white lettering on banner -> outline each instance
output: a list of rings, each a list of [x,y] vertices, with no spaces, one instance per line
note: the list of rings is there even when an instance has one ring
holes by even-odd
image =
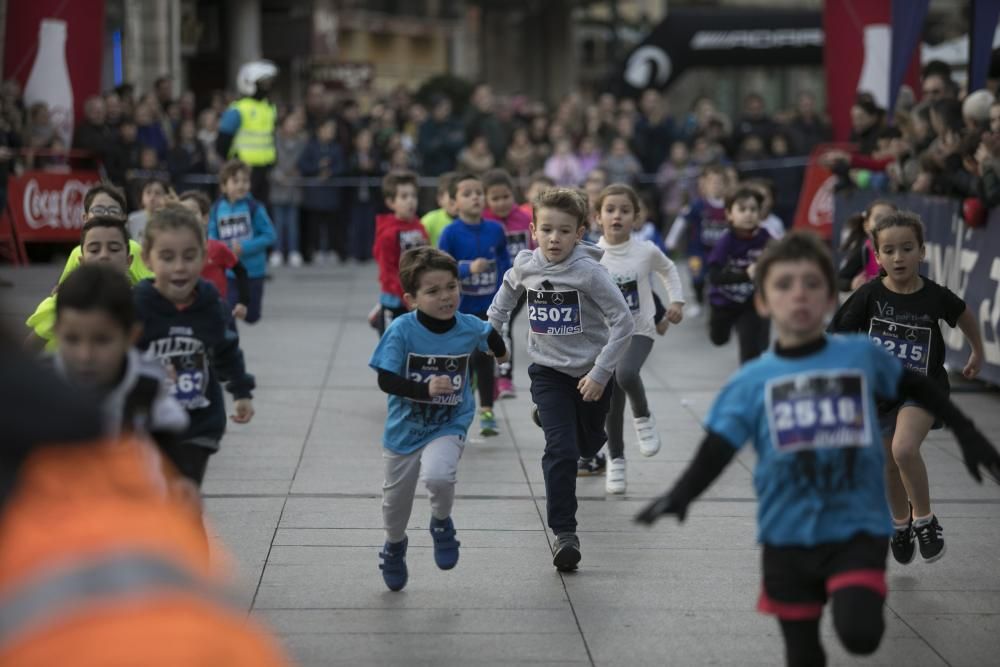
[[[819,187],[814,194],[809,206],[807,218],[809,224],[815,226],[824,226],[832,224],[834,208],[834,192],[837,181],[836,175],[830,175]]]
[[[945,246],[929,241],[925,243],[926,253],[926,261],[929,267],[929,278],[950,289],[961,298],[965,300],[971,274],[979,257],[979,251],[964,248],[966,239],[973,232],[956,213],[950,222],[955,241]],[[954,328],[942,332],[946,346],[955,350],[962,350],[965,340],[960,329]],[[985,323],[981,318],[979,324],[985,334]]]
[[[690,42],[691,49],[698,50],[741,48],[758,49],[769,49],[777,47],[795,47],[822,46],[824,42],[824,31],[819,28],[807,28],[805,29],[772,29],[717,31],[700,31],[695,33]]]
[[[35,178],[27,182],[24,192],[23,201],[23,211],[26,224],[33,229],[40,229],[45,227],[69,229],[80,228],[83,223],[83,205],[86,192],[97,183],[85,183],[76,179],[67,179],[60,190],[43,190]]]
[[[1000,258],[993,258],[990,271],[990,279],[995,282],[997,286],[993,296],[992,303],[987,299],[980,303],[978,313],[978,321],[982,331],[984,350],[985,362],[996,365],[1000,365]]]

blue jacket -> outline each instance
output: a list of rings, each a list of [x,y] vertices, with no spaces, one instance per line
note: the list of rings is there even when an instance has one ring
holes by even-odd
[[[228,318],[216,288],[206,281],[200,280],[197,286],[195,302],[181,311],[156,290],[150,278],[137,284],[133,291],[137,319],[142,325],[142,336],[136,345],[147,357],[173,369],[172,395],[185,407],[190,418],[189,428],[181,437],[181,442],[192,442],[211,449],[217,448],[226,426],[226,411],[220,381],[227,381],[227,389],[236,398],[250,398],[256,380],[247,373],[237,334],[227,329]]]
[[[327,178],[332,178],[342,175],[346,169],[346,165],[342,150],[339,144],[335,141],[325,144],[319,143],[315,138],[311,138],[299,159],[298,166],[300,173],[303,177],[318,177],[322,170],[321,161],[326,161],[326,167],[331,172]],[[336,211],[340,205],[340,188],[323,184],[311,184],[303,187],[302,206],[306,209],[329,212]]]
[[[265,208],[250,195],[233,203],[221,196],[213,205],[209,214],[208,238],[222,241],[232,248],[233,241],[239,241],[242,249],[239,259],[245,265],[249,278],[262,278],[266,275],[267,261],[267,248],[276,242],[276,233]]]
[[[504,275],[511,266],[504,227],[498,222],[484,219],[477,225],[466,223],[460,219],[456,219],[442,231],[437,247],[453,256],[459,262],[459,275],[461,282],[461,296],[460,311],[468,314],[481,315],[486,313],[498,289]],[[478,275],[471,272],[471,262],[479,258],[485,258],[492,261],[491,269]]]

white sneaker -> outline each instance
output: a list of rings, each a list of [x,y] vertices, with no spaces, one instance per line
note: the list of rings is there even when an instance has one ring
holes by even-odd
[[[606,471],[606,492],[610,494],[624,494],[626,490],[626,462],[624,458],[618,458],[609,460]]]
[[[284,260],[282,254],[277,251],[273,251],[270,256],[270,266],[273,268],[279,268],[283,266]]]
[[[300,252],[296,251],[292,251],[289,255],[289,264],[291,267],[298,268],[303,265],[303,258]]]
[[[634,426],[638,440],[639,450],[642,455],[648,457],[654,456],[660,449],[661,443],[654,418],[651,413],[648,417],[633,418]]]

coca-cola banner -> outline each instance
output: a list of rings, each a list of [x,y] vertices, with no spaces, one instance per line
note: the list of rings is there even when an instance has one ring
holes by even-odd
[[[814,148],[807,165],[799,197],[793,225],[797,229],[807,229],[817,233],[824,239],[829,240],[834,237],[834,205],[833,198],[837,177],[828,169],[819,164],[819,156],[832,149],[850,150],[851,146],[847,144],[821,144]]]
[[[100,182],[100,175],[95,171],[86,170],[63,173],[30,171],[8,180],[8,206],[5,215],[13,217],[13,225],[19,245],[41,242],[52,243],[68,243],[78,241],[83,221],[83,202],[86,191]]]
[[[74,120],[82,115],[83,104],[88,97],[101,92],[101,78],[104,49],[104,0],[69,1],[63,0],[26,0],[6,3],[6,19],[3,71],[3,79],[16,79],[24,89],[26,103],[44,101],[49,106],[62,138],[68,144]]]

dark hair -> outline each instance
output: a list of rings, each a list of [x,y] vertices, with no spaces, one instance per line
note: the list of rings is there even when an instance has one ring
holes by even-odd
[[[828,295],[836,295],[836,274],[832,257],[826,245],[814,232],[796,230],[788,233],[781,239],[770,243],[757,261],[754,279],[756,292],[765,298],[764,285],[768,274],[774,263],[805,261],[812,262],[818,267],[826,282]]]
[[[210,199],[204,192],[197,190],[184,191],[179,197],[180,202],[189,201],[194,201],[198,206],[201,215],[208,215],[211,209],[212,204]]]
[[[870,217],[877,206],[889,207],[894,212],[898,210],[897,206],[892,202],[886,199],[876,199],[869,204],[867,208],[849,217],[845,222],[845,227],[848,231],[848,235],[844,240],[841,246],[841,252],[847,252],[860,247],[863,243],[867,235],[864,229],[865,222]]]
[[[920,246],[924,246],[924,229],[923,224],[920,218],[917,214],[907,211],[897,211],[892,214],[883,217],[876,222],[871,234],[873,245],[877,253],[879,249],[879,234],[884,230],[897,227],[909,228],[913,231],[917,241]]]
[[[111,198],[118,204],[122,211],[124,216],[128,210],[124,192],[112,183],[103,181],[88,190],[84,197],[83,207],[85,212],[89,212],[94,200],[100,194],[105,194]]]
[[[486,171],[482,177],[484,191],[489,190],[490,187],[500,186],[504,186],[514,192],[514,183],[512,178],[506,170],[497,168]]]
[[[170,186],[168,182],[161,178],[157,177],[152,177],[147,179],[143,182],[139,192],[140,192],[140,196],[150,187],[157,184],[161,186],[166,194],[169,190]]]
[[[941,60],[932,60],[922,65],[920,78],[925,79],[931,76],[937,76],[941,78],[947,83],[951,82],[952,71],[951,66]]]
[[[891,140],[903,137],[901,130],[896,126],[888,126],[879,130],[877,134],[877,139],[887,139]]]
[[[132,290],[128,280],[122,273],[102,264],[85,264],[73,271],[57,288],[55,303],[56,320],[64,309],[86,311],[101,311],[109,315],[124,331],[130,332],[135,322],[135,314]]]
[[[567,214],[576,219],[578,228],[588,226],[589,208],[587,198],[576,189],[561,187],[549,189],[543,192],[532,202],[533,214],[532,218],[536,221],[538,220],[538,212],[543,208],[551,208]]]
[[[448,187],[449,196],[453,198],[457,197],[458,186],[460,183],[468,180],[473,180],[482,183],[481,179],[472,172],[464,171],[462,172],[456,172],[452,180],[449,182]]]
[[[725,210],[728,211],[738,202],[750,199],[754,199],[759,208],[763,203],[764,198],[758,190],[745,184],[739,187],[725,198]]]
[[[128,248],[130,238],[125,219],[108,216],[95,216],[84,223],[81,229],[80,244],[82,251],[85,247],[87,234],[94,228],[110,228],[118,230],[122,235],[126,248]]]
[[[532,173],[529,178],[529,185],[533,185],[540,182],[546,184],[550,187],[554,187],[555,183],[553,179],[540,170]]]
[[[598,211],[595,211],[598,215],[605,199],[610,196],[626,196],[633,205],[635,216],[638,217],[641,203],[637,194],[633,188],[625,184],[619,183],[615,183],[604,188],[598,195],[595,205]]]
[[[419,289],[422,276],[429,271],[438,270],[448,271],[457,279],[459,275],[457,262],[448,253],[429,246],[422,246],[405,251],[399,262],[399,276],[401,285],[406,293],[415,295]]]
[[[744,181],[743,185],[750,188],[763,189],[767,191],[770,198],[774,202],[776,195],[774,181],[768,178],[755,178]]]
[[[961,104],[958,100],[951,98],[942,98],[931,102],[930,107],[931,113],[936,113],[940,117],[945,129],[960,132],[964,129],[964,123]]]
[[[727,173],[726,168],[724,165],[717,163],[712,163],[704,166],[699,176],[699,178],[714,174],[727,179]]]
[[[412,185],[416,190],[418,187],[418,177],[414,172],[408,171],[397,170],[390,172],[383,177],[381,188],[384,199],[389,200],[394,200],[400,186],[407,185]]]
[[[219,186],[222,186],[229,180],[241,172],[245,172],[249,175],[251,170],[250,166],[238,159],[232,159],[224,163],[220,169],[218,179]]]
[[[145,230],[143,245],[143,254],[149,254],[154,247],[156,238],[162,232],[188,229],[196,236],[203,251],[205,246],[205,232],[201,224],[192,211],[180,204],[169,204],[151,214]]]
[[[439,197],[443,194],[449,193],[452,180],[459,174],[453,171],[442,173],[438,178],[437,191],[436,196]]]

